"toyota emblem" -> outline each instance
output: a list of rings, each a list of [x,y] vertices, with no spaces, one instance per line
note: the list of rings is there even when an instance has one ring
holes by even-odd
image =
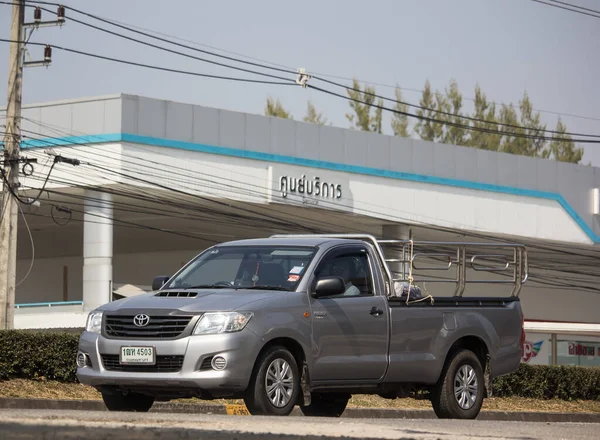
[[[142,327],[148,325],[150,318],[148,315],[144,314],[138,314],[133,318],[133,322],[135,326]]]

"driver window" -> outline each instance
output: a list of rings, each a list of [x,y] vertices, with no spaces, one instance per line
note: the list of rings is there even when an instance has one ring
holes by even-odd
[[[346,285],[346,291],[340,297],[363,296],[373,296],[373,287],[367,252],[364,250],[353,250],[344,252],[336,252],[332,255],[328,256],[321,262],[316,270],[316,278],[335,276],[342,278]]]

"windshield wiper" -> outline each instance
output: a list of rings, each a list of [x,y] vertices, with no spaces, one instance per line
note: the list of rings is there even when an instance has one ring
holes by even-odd
[[[257,285],[255,286],[250,286],[241,288],[241,289],[245,289],[252,290],[252,289],[257,290],[273,290],[286,291],[290,291],[290,289],[285,287],[277,286],[261,285]]]
[[[227,286],[219,284],[207,284],[203,285],[199,285],[186,287],[180,287],[183,289],[232,289],[235,287],[231,286]]]

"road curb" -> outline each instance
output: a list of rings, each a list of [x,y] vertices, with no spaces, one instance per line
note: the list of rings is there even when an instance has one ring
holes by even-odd
[[[495,421],[563,423],[600,423],[600,413],[566,413],[532,412],[483,411],[478,415],[478,420]],[[0,409],[25,409],[60,410],[107,411],[103,402],[98,400],[68,400],[13,398],[0,398]],[[169,413],[212,414],[219,415],[250,415],[244,405],[215,404],[205,403],[186,403],[156,402],[150,412]],[[364,418],[381,419],[385,418],[408,419],[436,419],[435,413],[431,410],[391,409],[384,408],[347,408],[341,418]],[[295,408],[291,416],[303,416],[299,408]]]

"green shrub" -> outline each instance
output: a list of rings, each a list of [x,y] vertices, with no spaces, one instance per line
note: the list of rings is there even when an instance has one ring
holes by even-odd
[[[45,332],[31,331],[5,330],[0,332],[0,379],[20,378],[27,379],[38,379],[43,378],[63,382],[76,382],[76,357],[79,334],[63,332]]]
[[[499,377],[494,380],[493,389],[494,396],[499,397],[515,396],[528,398],[545,399],[555,398],[565,400],[600,400],[600,367],[554,366],[549,366],[521,364],[516,372],[508,375]]]

